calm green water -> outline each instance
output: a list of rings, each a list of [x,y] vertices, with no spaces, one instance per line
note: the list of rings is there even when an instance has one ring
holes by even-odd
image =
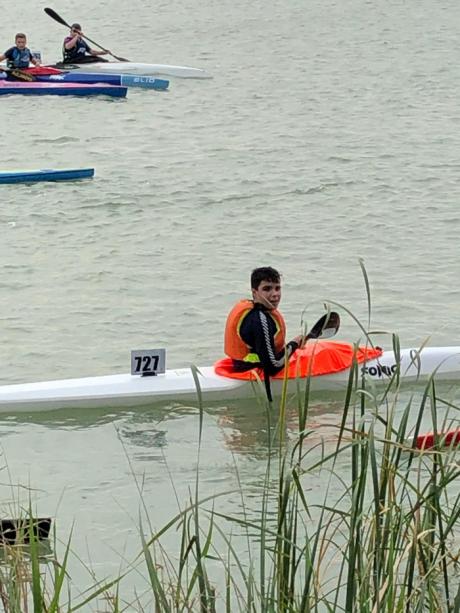
[[[79,183],[0,187],[0,266],[1,378],[4,383],[127,371],[130,349],[165,346],[168,365],[208,364],[221,356],[224,317],[236,299],[247,293],[249,270],[258,265],[271,264],[284,272],[284,311],[291,336],[298,333],[303,307],[311,324],[322,312],[322,301],[335,300],[365,319],[368,308],[358,258],[363,258],[372,284],[372,328],[399,332],[403,346],[418,345],[431,334],[431,344],[459,344],[458,301],[459,168],[458,53],[459,6],[453,1],[394,2],[379,6],[364,1],[303,3],[299,1],[251,2],[171,2],[148,6],[143,1],[94,3],[84,0],[73,8],[60,2],[52,6],[68,21],[78,20],[92,39],[135,61],[189,65],[207,69],[215,78],[209,81],[171,79],[169,93],[130,90],[126,100],[9,97],[1,100],[1,169],[95,166],[95,180]],[[140,480],[153,525],[159,528],[177,509],[172,480],[181,498],[194,484],[199,420],[195,408],[167,405],[134,412],[71,412],[38,416],[3,416],[0,423],[6,484],[29,486],[39,514],[56,516],[59,535],[64,541],[74,522],[73,548],[101,577],[118,571],[121,551],[130,560],[140,547],[136,531],[140,500],[135,478]],[[236,487],[235,463],[247,490],[258,484],[268,450],[264,410],[248,404],[213,408],[206,412],[201,463],[203,495]],[[40,49],[45,62],[57,59],[66,30],[48,18],[35,0],[24,6],[1,7],[4,50],[19,29],[27,32],[31,49]],[[320,398],[311,419],[331,442],[341,413],[338,400]],[[344,314],[340,338],[355,340],[359,335],[356,325]],[[27,499],[27,490],[5,486],[2,501]],[[74,583],[84,588],[90,575],[76,564]],[[228,495],[221,500],[227,512],[239,510],[234,497]]]

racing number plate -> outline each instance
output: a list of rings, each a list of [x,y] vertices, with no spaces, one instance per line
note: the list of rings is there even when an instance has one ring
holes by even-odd
[[[150,376],[154,376],[158,374],[163,374],[165,371],[166,349],[154,349],[150,350],[131,350],[131,375]]]

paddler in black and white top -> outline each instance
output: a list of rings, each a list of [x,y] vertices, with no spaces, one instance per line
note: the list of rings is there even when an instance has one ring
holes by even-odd
[[[96,50],[90,47],[84,39],[80,23],[74,23],[71,27],[70,34],[64,39],[63,48],[63,63],[80,63],[105,62],[109,60],[101,58],[102,55],[111,54],[109,50]]]
[[[253,269],[251,276],[251,282],[252,300],[241,300],[236,304],[228,315],[225,332],[224,349],[227,356],[232,358],[235,371],[240,372],[246,371],[257,367],[263,369],[266,380],[280,371],[285,365],[285,360],[291,356],[305,342],[305,338],[300,334],[286,344],[286,327],[284,319],[278,309],[281,298],[281,277],[279,272],[270,266]]]

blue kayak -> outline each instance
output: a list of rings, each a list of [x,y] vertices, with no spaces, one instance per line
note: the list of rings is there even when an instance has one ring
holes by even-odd
[[[160,79],[153,76],[143,75],[114,74],[96,73],[72,72],[49,75],[36,75],[36,81],[52,83],[63,83],[61,82],[87,84],[102,83],[116,86],[129,87],[137,87],[158,90],[166,90],[169,85],[169,81],[164,79]]]
[[[100,83],[87,84],[83,83],[67,83],[63,82],[53,83],[48,82],[10,81],[4,81],[0,80],[0,95],[18,94],[23,95],[58,95],[89,96],[100,95],[116,97],[125,97],[127,93],[127,88],[123,87]]]
[[[67,169],[63,170],[49,169],[45,169],[25,171],[12,171],[0,172],[0,184],[7,184],[28,182],[49,181],[66,181],[86,178],[90,178],[94,176],[94,168],[83,168],[81,169]]]

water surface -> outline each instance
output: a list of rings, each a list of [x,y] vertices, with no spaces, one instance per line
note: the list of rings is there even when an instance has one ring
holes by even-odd
[[[86,0],[73,7],[59,2],[52,7],[70,22],[78,20],[91,38],[132,60],[203,67],[215,76],[207,81],[172,79],[168,93],[130,89],[127,100],[3,97],[1,128],[2,169],[95,166],[96,179],[79,183],[2,186],[0,216],[0,340],[3,383],[126,371],[133,348],[166,347],[168,366],[208,364],[221,356],[224,319],[235,300],[247,294],[249,271],[266,263],[280,269],[284,276],[283,309],[291,336],[298,333],[303,308],[311,325],[321,314],[324,300],[339,302],[366,320],[367,300],[358,259],[363,258],[370,279],[373,303],[371,328],[398,332],[403,346],[418,346],[430,335],[432,344],[459,344],[458,326],[460,137],[457,86],[458,4],[451,1],[409,3],[398,0],[381,6],[365,1],[303,3],[299,1],[251,2],[169,2],[149,6],[141,1],[92,3]],[[6,483],[31,486],[38,513],[56,516],[63,541],[74,524],[73,547],[102,576],[118,572],[121,551],[129,560],[139,548],[137,512],[143,496],[157,528],[178,510],[173,482],[180,500],[194,485],[199,421],[193,402],[191,407],[168,405],[137,411],[67,412],[37,416],[3,416],[0,423]],[[235,463],[247,491],[259,487],[268,451],[265,412],[255,404],[214,407],[205,413],[201,464],[203,495],[236,488]],[[65,30],[49,18],[35,0],[25,7],[2,7],[3,45],[6,50],[18,29],[27,31],[31,48],[41,50],[45,61],[57,59]],[[336,399],[320,398],[311,420],[332,444],[341,409]],[[353,320],[344,314],[339,338],[356,340],[360,334]],[[28,497],[24,489],[6,488],[2,501]],[[230,495],[221,498],[225,510],[237,512],[239,503]],[[82,569],[73,571],[76,584],[83,588],[90,576]]]

